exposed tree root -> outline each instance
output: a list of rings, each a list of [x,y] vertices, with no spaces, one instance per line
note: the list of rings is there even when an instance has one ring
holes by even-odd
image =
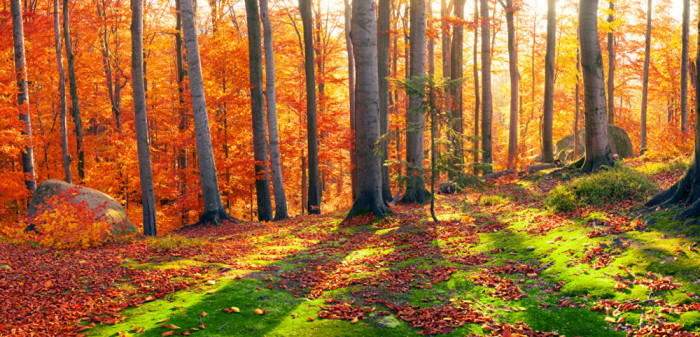
[[[674,218],[678,220],[698,215],[700,212],[700,176],[696,159],[694,159],[688,170],[677,182],[667,189],[657,194],[644,204],[647,207],[664,207],[676,204],[686,205],[688,207]]]
[[[385,205],[385,204],[380,195],[380,200],[374,200],[370,193],[362,192],[355,201],[351,209],[346,217],[343,221],[344,222],[356,216],[364,214],[368,212],[372,212],[376,217],[380,218],[385,216],[391,212]]]
[[[404,195],[399,202],[406,203],[413,203],[424,204],[430,199],[431,195],[429,191],[423,187],[419,189],[408,189]]]
[[[206,212],[201,215],[199,221],[195,223],[181,227],[174,232],[180,232],[186,229],[198,226],[200,225],[205,226],[210,223],[214,225],[221,225],[221,220],[227,220],[236,223],[240,222],[239,220],[232,217],[228,215],[223,208],[218,210]]]

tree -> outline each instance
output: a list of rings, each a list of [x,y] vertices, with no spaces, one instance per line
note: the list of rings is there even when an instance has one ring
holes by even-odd
[[[644,206],[651,207],[658,206],[662,208],[674,204],[682,203],[686,208],[675,217],[679,219],[696,216],[700,211],[700,169],[697,162],[700,158],[700,127],[695,127],[695,146],[693,159],[686,173],[672,186],[656,195],[646,202]],[[696,111],[700,111],[700,100],[695,99]],[[696,97],[700,97],[700,86],[695,86],[696,93]],[[695,67],[695,73],[697,79],[700,74],[700,67]],[[700,53],[696,57],[696,65],[700,60]],[[698,47],[700,47],[700,35],[698,38]],[[697,26],[700,28],[700,21]]]
[[[681,79],[680,84],[681,88],[680,99],[681,129],[683,132],[688,128],[688,110],[687,106],[688,98],[688,76],[689,44],[689,0],[683,0],[682,29],[682,40],[681,63]]]
[[[391,7],[390,0],[379,0],[378,5],[378,26],[377,37],[378,53],[377,51],[378,61],[379,101],[380,125],[380,137],[382,157],[382,198],[387,202],[392,200],[389,176],[389,167],[383,163],[388,159],[388,141],[387,136],[388,132],[389,90],[389,84],[388,80],[389,72],[389,63]]]
[[[256,180],[255,180],[259,221],[268,221],[272,220],[272,209],[270,197],[269,174],[267,168],[267,144],[265,124],[265,115],[262,88],[262,60],[260,28],[260,21],[258,9],[257,0],[246,0],[245,4],[247,16],[250,86],[251,108],[253,132],[253,147],[254,151]]]
[[[320,214],[320,196],[319,173],[318,146],[317,124],[316,107],[317,109],[316,94],[316,85],[314,65],[313,25],[311,7],[311,0],[299,0],[299,6],[303,24],[305,68],[306,77],[307,113],[308,167],[308,199],[307,210],[309,214]]]
[[[650,54],[651,38],[652,20],[651,22],[652,14],[652,0],[647,0],[647,15],[645,39],[644,60],[643,70],[642,91],[640,137],[640,153],[642,154],[646,151],[647,143],[646,145],[647,131],[647,105],[649,72]]]
[[[415,82],[415,87],[409,89],[409,105],[406,118],[406,158],[407,166],[406,189],[401,202],[410,202],[425,203],[428,192],[425,187],[423,175],[424,147],[424,106],[425,94],[424,83]],[[410,74],[412,79],[425,78],[426,58],[426,11],[425,0],[411,0],[410,5]]]
[[[355,110],[355,71],[353,51],[351,35],[351,9],[348,0],[344,0],[344,27],[346,47],[348,59],[348,82],[350,113],[350,129],[353,134],[356,131]],[[356,158],[355,148],[352,146],[350,151],[351,173],[351,189],[352,199],[355,200],[357,193],[357,181]]]
[[[613,155],[609,143],[609,138],[607,120],[605,84],[600,46],[598,38],[597,17],[598,0],[580,0],[579,19],[579,34],[582,70],[584,85],[585,144],[585,156],[582,171],[586,172],[597,171],[603,166],[613,166]]]
[[[453,30],[453,34],[450,64],[451,74],[451,80],[458,82],[450,89],[451,93],[451,119],[453,158],[453,169],[450,175],[454,177],[456,172],[462,172],[464,163],[463,148],[463,105],[462,94],[463,60],[463,26],[462,21],[464,17],[464,0],[456,0],[454,3],[454,13],[458,21]]]
[[[269,133],[269,144],[271,172],[275,202],[275,213],[274,220],[279,220],[288,218],[287,205],[283,182],[280,156],[278,132],[276,104],[275,69],[272,30],[269,15],[268,4],[268,0],[260,0],[260,12],[263,25],[264,44],[266,79],[265,96],[267,103],[267,121]]]
[[[481,107],[482,127],[481,131],[482,139],[483,163],[487,166],[483,169],[483,173],[491,173],[493,169],[491,165],[493,161],[492,156],[492,101],[491,78],[491,58],[490,35],[490,30],[488,0],[481,0],[480,5],[480,12],[482,21],[481,30],[481,53],[482,75],[482,98]]]
[[[608,92],[607,96],[608,124],[613,125],[615,124],[614,93],[615,60],[614,30],[613,28],[614,16],[614,0],[609,0],[609,12],[607,20],[608,24],[607,40],[608,56],[608,71],[607,86]]]
[[[555,49],[556,39],[556,0],[548,0],[546,53],[545,58],[545,82],[544,103],[542,141],[542,162],[550,163],[554,161],[553,148],[553,108],[554,86]]]
[[[54,30],[55,48],[57,63],[59,74],[59,93],[60,107],[61,143],[64,172],[65,181],[72,184],[72,178],[70,166],[71,159],[68,151],[67,122],[66,95],[65,80],[65,73],[62,60],[60,29],[59,16],[59,7],[58,0],[54,0],[54,10],[53,14],[54,24]]]
[[[181,12],[187,57],[190,91],[195,127],[196,144],[202,194],[204,205],[204,211],[198,223],[204,224],[211,222],[218,224],[221,219],[230,219],[222,204],[214,158],[202,76],[199,48],[197,36],[195,28],[193,7],[191,0],[180,0]]]
[[[376,155],[375,148],[380,136],[378,80],[377,69],[377,40],[374,4],[373,0],[355,0],[352,9],[352,35],[353,49],[357,63],[356,74],[356,123],[355,144],[357,159],[357,172],[363,174],[362,179],[358,179],[358,194],[346,219],[351,218],[366,211],[371,211],[378,217],[384,216],[387,211],[381,193],[381,156]]]
[[[473,155],[474,173],[477,173],[477,165],[479,161],[479,140],[480,100],[479,80],[478,61],[477,54],[478,56],[478,43],[479,27],[481,26],[479,16],[479,0],[474,0],[474,23],[475,21],[474,30],[473,53],[473,65],[474,87],[475,102],[474,105],[474,140]]]
[[[157,232],[152,168],[151,168],[150,145],[148,133],[148,128],[147,113],[144,82],[143,59],[143,4],[141,0],[132,0],[132,14],[131,31],[132,53],[132,82],[138,157],[142,197],[143,215],[143,234],[149,236],[156,236]]]
[[[510,107],[508,153],[507,166],[508,169],[515,169],[517,164],[518,136],[518,109],[519,87],[519,76],[517,62],[517,48],[516,43],[514,17],[516,9],[513,4],[513,0],[507,0],[504,6],[506,13],[508,40],[509,72],[510,84]]]
[[[83,133],[82,120],[80,110],[80,106],[77,91],[77,83],[75,71],[75,63],[70,34],[69,15],[69,11],[68,0],[63,0],[63,22],[65,46],[70,86],[70,91],[72,110],[72,114],[74,121],[76,133],[78,158],[78,162],[77,166],[78,170],[78,175],[81,181],[85,179],[85,159],[83,141]]]
[[[13,30],[14,56],[17,86],[18,91],[17,96],[19,111],[19,118],[23,124],[22,134],[26,137],[26,144],[21,154],[23,171],[25,175],[25,182],[26,188],[30,191],[36,191],[36,181],[34,167],[34,159],[32,141],[32,132],[30,112],[29,109],[27,76],[25,56],[24,35],[21,0],[11,0],[11,9]]]

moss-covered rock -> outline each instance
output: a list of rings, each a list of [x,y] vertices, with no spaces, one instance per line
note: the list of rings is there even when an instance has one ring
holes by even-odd
[[[582,128],[577,131],[576,138],[579,148],[579,153],[578,157],[574,158],[574,134],[569,134],[556,142],[554,150],[555,158],[563,162],[571,162],[582,157],[585,153],[585,141],[584,137],[585,133],[585,129]],[[611,142],[620,158],[630,158],[634,155],[632,143],[629,136],[624,129],[614,125],[609,125],[609,134],[611,137]]]

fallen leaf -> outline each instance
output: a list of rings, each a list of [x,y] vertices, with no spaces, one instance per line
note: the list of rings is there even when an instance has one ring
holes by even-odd
[[[170,317],[163,319],[156,322],[157,323],[163,323],[168,321],[169,319],[170,321]]]
[[[172,331],[168,331],[163,333],[162,334],[161,336],[163,337],[170,336],[174,335],[175,332],[171,330]]]
[[[254,313],[255,313],[259,315],[263,315],[264,313],[264,311],[258,308],[256,308],[255,310],[254,308]]]
[[[207,313],[203,311],[200,315],[203,317],[205,317],[209,315]]]

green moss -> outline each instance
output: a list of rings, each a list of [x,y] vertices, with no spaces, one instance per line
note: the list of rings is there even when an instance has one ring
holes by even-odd
[[[489,195],[482,197],[480,200],[480,204],[486,206],[505,204],[509,202],[511,200],[507,197],[506,197],[499,195]]]

